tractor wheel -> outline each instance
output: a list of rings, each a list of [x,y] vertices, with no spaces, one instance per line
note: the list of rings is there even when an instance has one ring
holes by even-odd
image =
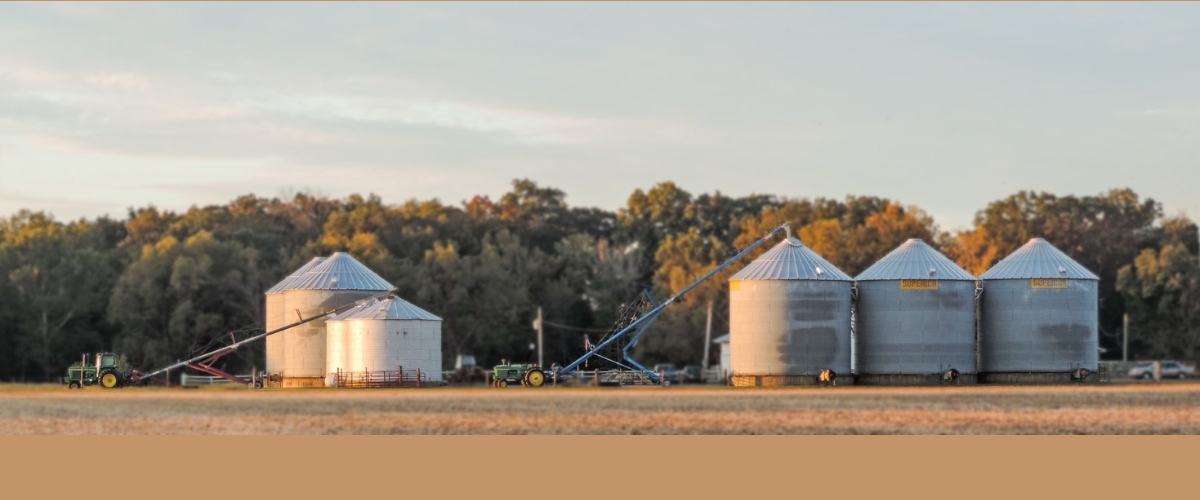
[[[71,389],[77,389],[81,388],[80,382],[76,381],[72,381],[68,383],[68,388]]]
[[[508,387],[507,386],[507,380],[503,379],[500,379],[497,383],[497,387],[502,388]]]
[[[117,388],[120,384],[120,379],[116,373],[112,371],[105,371],[100,375],[99,380],[101,386],[105,388]]]
[[[534,387],[539,387],[543,386],[545,380],[545,376],[542,371],[537,369],[533,369],[528,372],[525,377],[525,380],[528,385]]]

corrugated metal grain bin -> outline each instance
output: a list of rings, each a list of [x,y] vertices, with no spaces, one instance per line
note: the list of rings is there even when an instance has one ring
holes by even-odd
[[[850,383],[851,331],[851,278],[794,238],[789,237],[730,278],[730,338],[732,383],[741,386],[784,385],[808,385],[817,383],[819,374],[828,369],[842,376],[836,379],[839,384]]]
[[[910,239],[881,259],[857,277],[856,332],[857,384],[895,384],[974,383],[976,379],[976,278],[920,239]]]
[[[297,309],[303,317],[313,316],[393,288],[388,282],[346,253],[338,252],[294,280],[284,294],[287,314],[294,314]],[[284,365],[282,369],[283,385],[289,387],[325,386],[326,361],[326,319],[310,322],[280,333],[283,337],[284,355]]]
[[[419,369],[424,381],[437,382],[441,380],[442,367],[441,318],[397,297],[391,297],[357,307],[327,321],[326,383],[332,387],[336,373],[350,374],[368,372],[404,370],[407,376],[410,371]]]
[[[266,291],[265,324],[266,331],[272,331],[297,320],[288,321],[287,309],[285,303],[285,294],[294,280],[325,260],[325,257],[315,257],[271,288]],[[284,364],[284,342],[282,334],[270,335],[265,339],[266,347],[266,373],[271,374],[282,372]]]
[[[1035,238],[1001,261],[981,276],[984,290],[981,311],[980,351],[981,355],[981,381],[1007,383],[1068,382],[1080,379],[1080,370],[1095,372],[1098,368],[1098,277],[1041,238]]]

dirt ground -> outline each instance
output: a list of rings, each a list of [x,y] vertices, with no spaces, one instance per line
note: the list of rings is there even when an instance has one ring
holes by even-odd
[[[1042,387],[869,388],[865,387],[757,389],[719,387],[547,388],[320,389],[145,388],[69,390],[55,385],[0,385],[0,434],[1200,434],[1200,382]]]

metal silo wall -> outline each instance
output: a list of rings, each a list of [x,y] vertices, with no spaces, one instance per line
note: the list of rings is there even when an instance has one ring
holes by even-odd
[[[280,333],[284,341],[284,362],[283,373],[284,387],[325,386],[326,354],[326,319],[320,319],[293,328]],[[303,317],[310,317],[373,295],[379,292],[351,290],[289,290],[284,293],[286,308],[294,314],[297,309]]]
[[[980,344],[982,373],[1034,373],[1067,372],[1080,368],[1096,371],[1098,367],[1098,301],[1097,280],[1069,280],[1067,289],[1033,289],[1029,279],[1013,280],[984,280]]]
[[[427,381],[440,381],[442,367],[441,334],[441,321],[369,319],[361,319],[331,323],[328,332],[329,348],[328,355],[332,356],[337,352],[343,354],[346,362],[340,366],[343,372],[393,371],[402,368],[406,373],[419,368]],[[332,364],[327,364],[329,370],[335,370]]]
[[[831,369],[840,374],[850,375],[850,313],[851,299],[850,282],[840,281],[788,280],[740,280],[731,283],[730,302],[730,366],[733,374],[756,376],[816,376],[824,369]]]
[[[901,290],[899,280],[858,282],[857,325],[857,371],[859,375],[940,374],[952,368],[963,374],[976,374],[975,349],[975,282],[939,280],[937,290]]]
[[[326,366],[325,371],[327,380],[330,374],[334,374],[339,371],[346,372],[350,371],[347,359],[348,352],[347,333],[350,322],[344,321],[327,321],[326,326]]]
[[[265,341],[266,373],[273,374],[283,371],[284,360],[283,333],[267,336]],[[274,330],[284,325],[285,297],[282,293],[266,294],[265,315],[265,325],[266,331]]]

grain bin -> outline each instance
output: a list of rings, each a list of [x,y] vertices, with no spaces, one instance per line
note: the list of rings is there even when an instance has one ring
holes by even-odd
[[[271,331],[295,321],[288,321],[285,303],[285,294],[294,280],[325,260],[325,257],[315,257],[265,292],[266,301],[265,314],[265,331]],[[268,336],[265,340],[266,346],[266,372],[271,375],[283,371],[284,361],[284,342],[282,334]]]
[[[343,306],[393,288],[388,282],[346,253],[338,252],[295,279],[284,293],[285,314],[295,316],[298,309],[300,316],[309,317],[337,307]],[[283,386],[290,387],[324,386],[326,363],[326,319],[314,321],[282,332],[284,349]]]
[[[856,383],[871,385],[974,383],[977,377],[976,354],[976,278],[920,239],[909,239],[856,277]]]
[[[822,370],[832,370],[838,375],[837,384],[851,383],[851,278],[797,240],[790,236],[730,278],[730,337],[732,384],[742,386],[787,385],[809,385],[817,383]]]
[[[981,312],[980,353],[981,382],[1016,383],[1051,383],[1078,380],[1098,368],[1098,276],[1093,273],[1041,238],[1035,238],[998,263],[981,276],[984,288]]]
[[[437,382],[441,380],[442,360],[441,328],[442,319],[398,297],[390,297],[359,306],[327,321],[326,384],[333,386],[336,373],[361,374],[367,372],[394,371],[402,368],[407,376],[419,369],[424,381]]]

